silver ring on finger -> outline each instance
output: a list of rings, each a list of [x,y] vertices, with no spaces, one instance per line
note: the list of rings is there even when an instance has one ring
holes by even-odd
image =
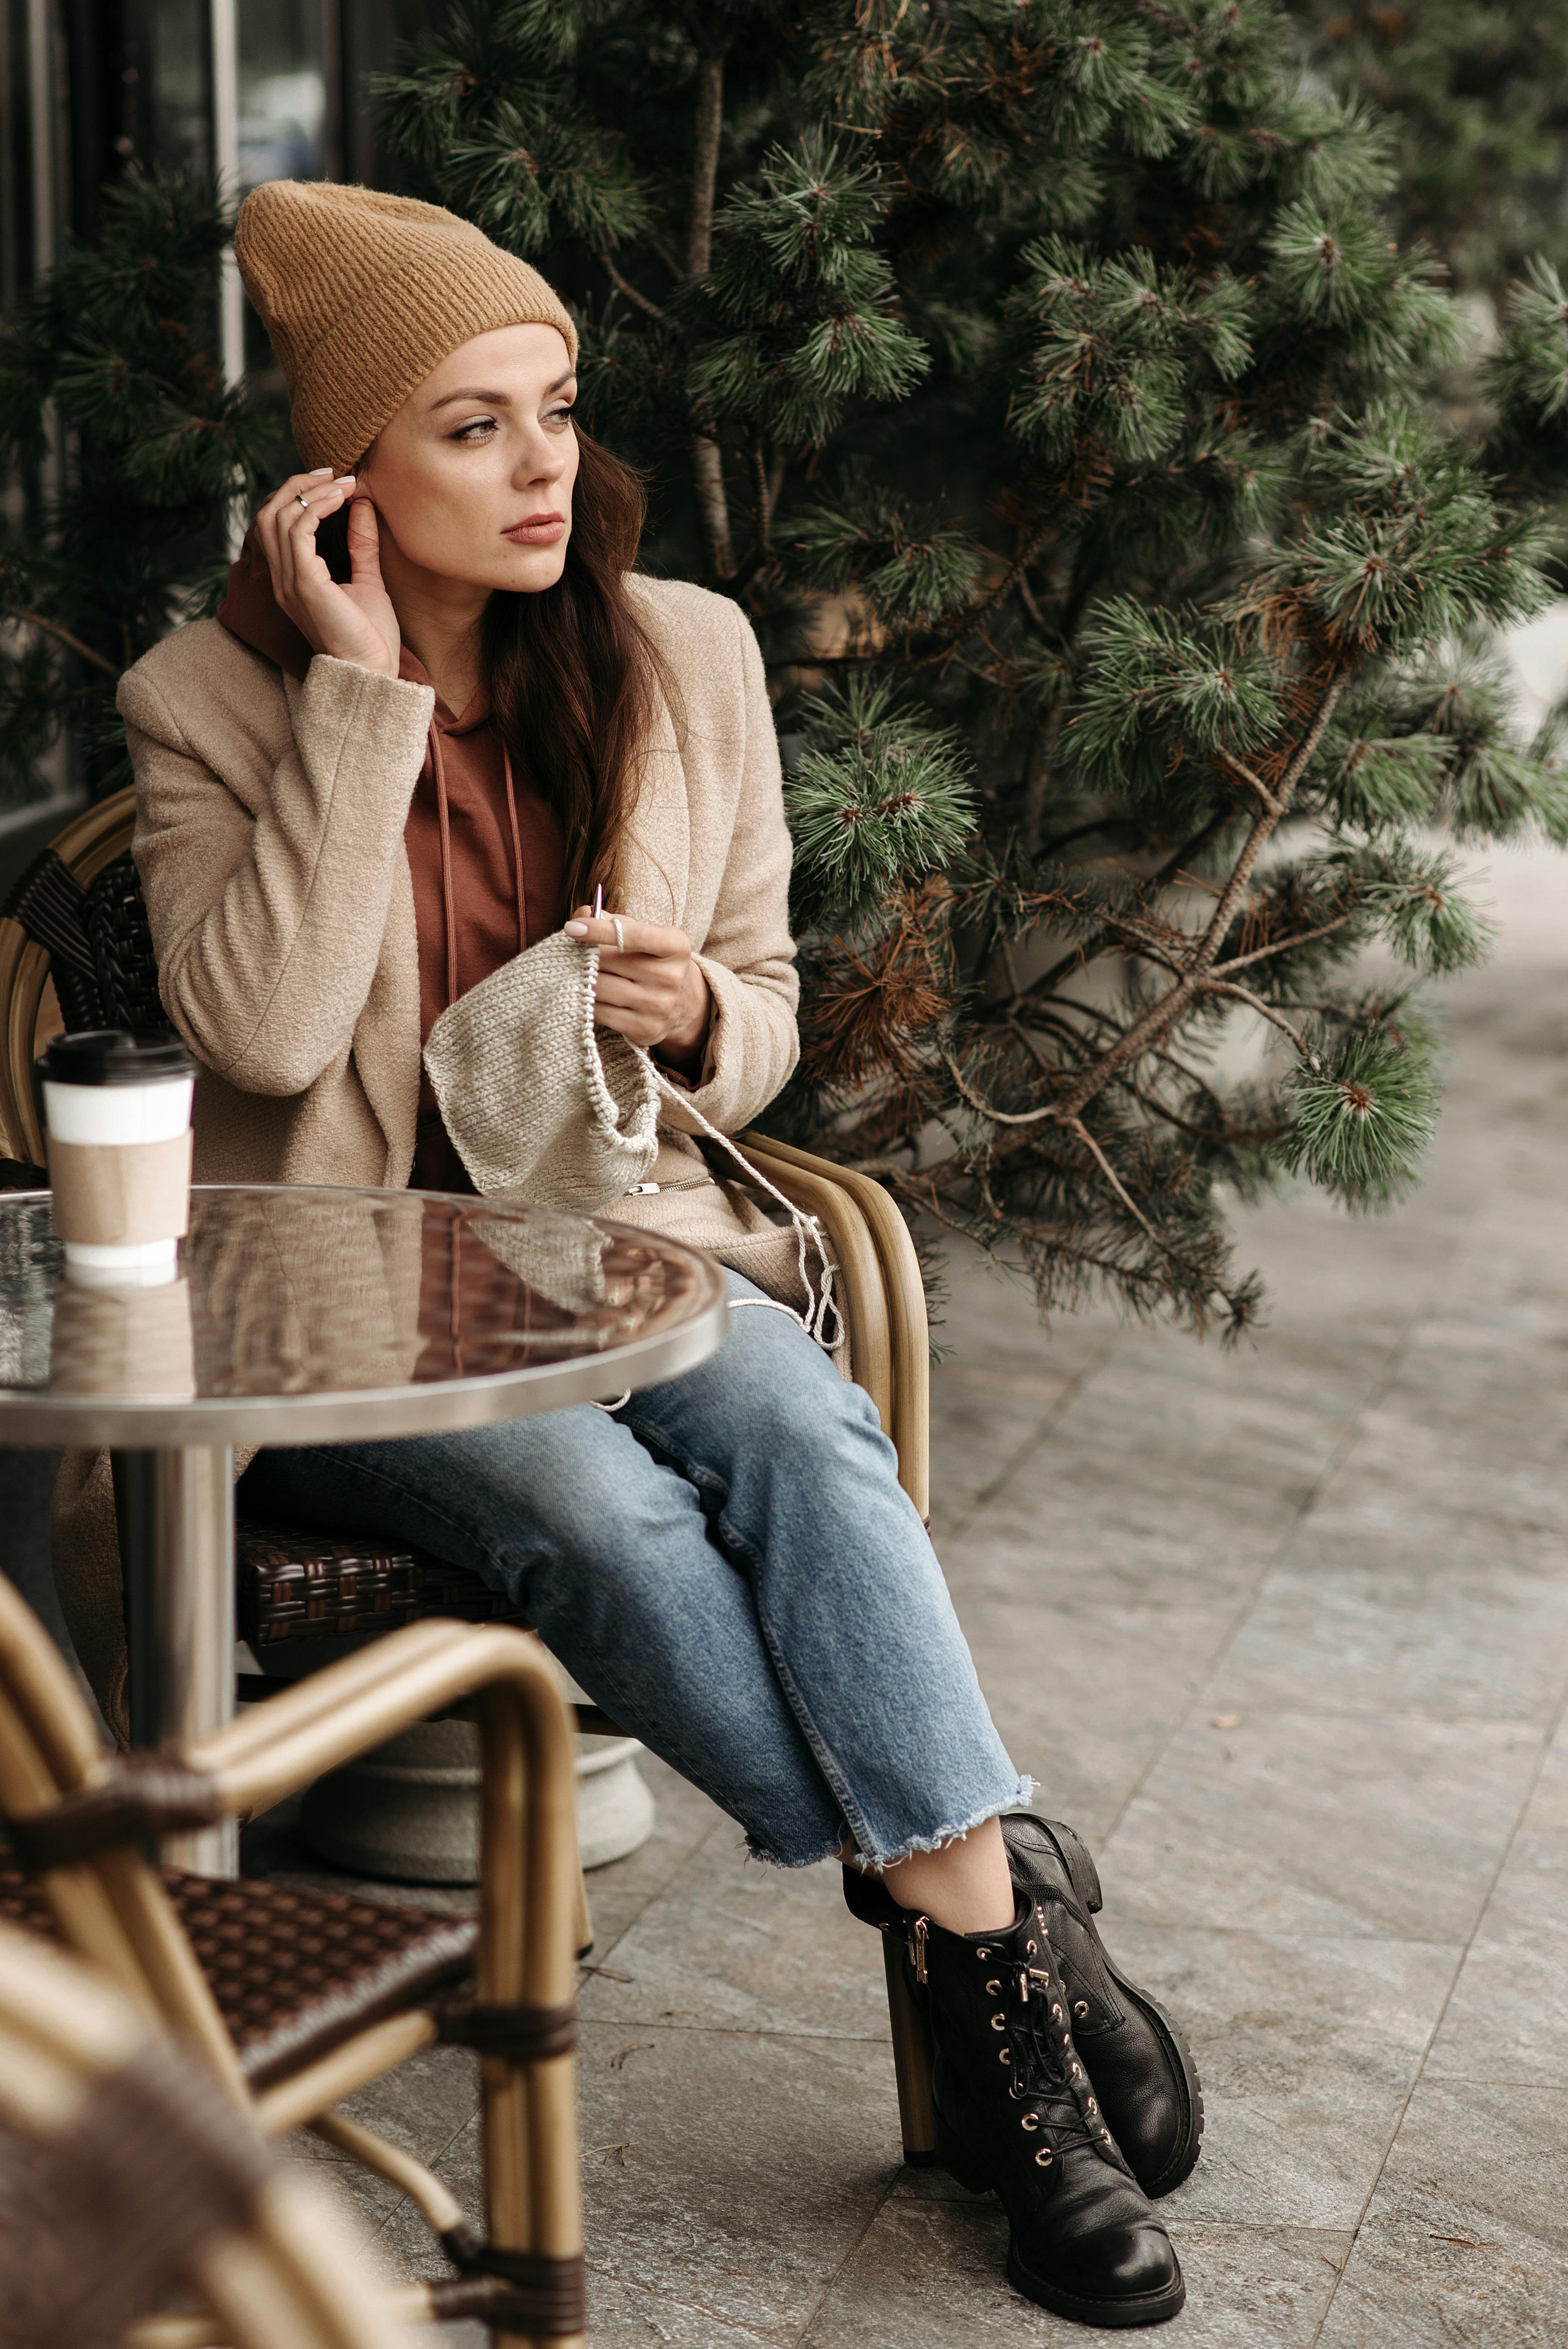
[[[302,494],[296,493],[296,502],[301,509],[309,512],[309,501]]]
[[[623,924],[620,917],[611,916],[612,923],[616,936],[617,950],[622,953],[625,951]]]

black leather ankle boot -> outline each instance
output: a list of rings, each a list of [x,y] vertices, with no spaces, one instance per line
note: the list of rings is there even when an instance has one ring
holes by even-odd
[[[1185,2288],[1174,2250],[1116,2144],[1073,2041],[1066,1991],[1047,1935],[1045,1906],[1020,1899],[1016,1923],[1000,1935],[954,1935],[921,1916],[909,1920],[912,1962],[928,1988],[934,2055],[933,2084],[939,2158],[962,2185],[999,2193],[1010,2222],[1007,2278],[1018,2292],[1064,2317],[1109,2327],[1164,2322],[1181,2309]]]
[[[1074,1830],[1062,1823],[1019,1812],[1000,1820],[1014,1884],[1021,1893],[1044,1907],[1055,1960],[1063,1973],[1077,2049],[1115,2139],[1143,2191],[1151,2198],[1166,2195],[1187,2178],[1199,2158],[1204,2116],[1200,2080],[1191,2052],[1177,2025],[1154,1999],[1112,1964],[1092,1920],[1102,1906],[1095,1861]],[[844,1868],[846,1903],[860,1920],[903,1937],[909,1918],[877,1877]],[[911,1980],[910,1986],[918,2002],[924,1995]]]
[[[1017,1812],[1001,1819],[1015,1887],[1043,1908],[1052,1947],[1067,1984],[1074,2040],[1113,2135],[1144,2191],[1152,2198],[1169,2193],[1188,2177],[1199,2158],[1203,2125],[1203,2100],[1193,2058],[1177,2025],[1149,1993],[1132,1983],[1110,1961],[1092,1920],[1103,1905],[1095,1861],[1075,1831],[1065,1824]]]

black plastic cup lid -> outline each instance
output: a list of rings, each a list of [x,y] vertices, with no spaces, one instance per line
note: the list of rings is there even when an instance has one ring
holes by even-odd
[[[195,1061],[177,1036],[140,1035],[123,1030],[98,1030],[63,1034],[53,1040],[36,1065],[46,1081],[81,1085],[106,1086],[132,1085],[193,1074]]]

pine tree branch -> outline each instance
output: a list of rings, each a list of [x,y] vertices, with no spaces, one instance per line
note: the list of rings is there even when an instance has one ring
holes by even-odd
[[[1280,812],[1274,795],[1253,771],[1222,746],[1215,753],[1218,761],[1225,770],[1252,792],[1266,812],[1276,814]]]
[[[1063,980],[1078,969],[1085,968],[1116,942],[1104,929],[1062,957],[1030,986],[1020,1001],[1051,995]],[[1227,809],[1221,812],[1181,846],[1152,876],[1153,887],[1164,886],[1179,876],[1187,861],[1197,855],[1235,821],[1234,811]]]
[[[754,513],[758,545],[764,554],[771,554],[771,505],[769,475],[760,440],[751,435],[749,450],[753,480]]]
[[[1118,1198],[1144,1231],[1153,1245],[1173,1263],[1184,1269],[1194,1283],[1203,1282],[1203,1294],[1214,1293],[1215,1284],[1206,1278],[1201,1268],[1165,1240],[1131,1198],[1100,1148],[1080,1120],[1075,1118],[1066,1123],[1066,1130],[1075,1133],[1088,1149]]]
[[[691,206],[688,225],[686,273],[688,279],[703,279],[710,269],[717,168],[722,130],[725,56],[722,47],[699,54],[694,140]]]
[[[602,264],[616,288],[623,295],[653,319],[661,322],[667,316],[665,312],[625,278],[606,252],[598,255]]]
[[[968,606],[942,622],[936,633],[940,640],[934,651],[908,660],[907,667],[916,670],[954,659],[957,646],[967,636],[975,634],[985,616],[1006,597],[1051,534],[1055,523],[1048,521],[1040,524],[1009,563],[995,584]]]
[[[1329,678],[1315,718],[1287,767],[1274,796],[1274,808],[1257,819],[1212,916],[1192,966],[1194,976],[1202,972],[1215,959],[1233,914],[1264,846],[1289,808],[1295,786],[1315,750],[1348,680],[1348,672],[1343,669]]]
[[[1252,966],[1299,947],[1336,934],[1347,926],[1356,916],[1347,913],[1333,922],[1305,932],[1295,933],[1213,966],[1213,975],[1219,976]]]
[[[1330,678],[1313,719],[1286,768],[1276,793],[1277,811],[1257,816],[1184,976],[1125,1031],[1122,1037],[1056,1106],[1056,1114],[1063,1123],[1078,1114],[1113,1073],[1166,1031],[1195,996],[1218,952],[1264,847],[1287,812],[1294,790],[1322,738],[1349,677],[1344,668]]]
[[[705,278],[710,268],[717,170],[722,129],[725,57],[722,48],[699,55],[691,198],[686,255],[687,280]],[[689,446],[697,507],[711,568],[718,579],[730,580],[736,568],[720,445],[716,437],[699,428]]]
[[[965,1102],[979,1114],[996,1123],[1013,1128],[1032,1125],[1057,1119],[1059,1114],[1054,1105],[1048,1104],[1032,1112],[1017,1113],[1003,1112],[987,1102],[969,1086],[961,1071],[950,1054],[944,1052],[940,1056],[956,1089]]]
[[[1234,999],[1243,1003],[1286,1035],[1301,1057],[1317,1072],[1321,1064],[1299,1031],[1273,1007],[1249,989],[1209,977],[1202,983],[1201,993]]]
[[[121,673],[113,664],[64,626],[36,613],[16,607],[5,607],[5,616],[18,623],[36,627],[54,637],[111,678],[118,678]]]

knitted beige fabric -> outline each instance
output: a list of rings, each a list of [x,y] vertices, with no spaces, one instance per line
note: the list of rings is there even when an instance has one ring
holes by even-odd
[[[558,932],[511,959],[450,1005],[432,1026],[422,1054],[449,1133],[477,1190],[486,1195],[510,1194],[539,1206],[586,1212],[609,1208],[648,1175],[658,1154],[658,1088],[646,1057],[613,1031],[595,1032],[593,1016],[599,955]]]
[[[262,317],[290,387],[294,438],[307,468],[330,464],[339,474],[356,467],[382,429],[439,362],[472,336],[512,325],[541,324],[559,329],[576,365],[578,338],[567,307],[537,271],[495,245],[477,228],[441,208],[352,185],[279,181],[263,183],[247,197],[239,214],[233,244],[247,292]]]

